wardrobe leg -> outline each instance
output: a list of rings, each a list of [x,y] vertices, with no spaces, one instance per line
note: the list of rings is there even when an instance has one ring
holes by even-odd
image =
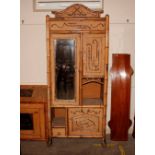
[[[107,141],[105,136],[104,139],[102,139],[101,145],[104,149],[107,145]]]
[[[49,137],[47,142],[47,146],[51,146],[52,144],[52,139],[53,138]]]

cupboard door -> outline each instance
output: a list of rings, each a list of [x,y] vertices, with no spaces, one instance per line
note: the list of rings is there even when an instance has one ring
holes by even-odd
[[[83,37],[83,76],[86,77],[102,77],[104,74],[104,63],[105,39],[104,34],[84,34]]]
[[[20,135],[21,139],[45,139],[45,133],[44,112],[44,105],[38,104],[21,104],[20,113]]]
[[[101,108],[69,108],[68,114],[69,122],[69,136],[92,137],[99,137],[103,136],[102,130],[103,126],[103,120],[102,115],[103,117],[103,112]]]
[[[52,98],[52,104],[55,105],[73,105],[78,104],[79,98],[79,65],[80,45],[80,35],[76,34],[53,34],[49,37],[51,37],[50,46],[51,47],[50,51],[50,55],[49,72],[52,72],[51,77],[49,77],[49,84],[53,86],[51,86]]]

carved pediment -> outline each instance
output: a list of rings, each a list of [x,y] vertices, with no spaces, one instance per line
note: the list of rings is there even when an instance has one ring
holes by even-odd
[[[55,17],[59,17],[74,18],[80,18],[84,17],[95,18],[99,18],[101,13],[103,13],[102,9],[101,11],[96,11],[92,10],[85,6],[80,4],[75,4],[73,5],[72,5],[61,11],[52,11],[53,14],[55,14]]]

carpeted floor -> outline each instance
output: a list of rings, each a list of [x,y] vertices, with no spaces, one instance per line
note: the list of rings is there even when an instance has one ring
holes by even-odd
[[[107,144],[103,147],[101,144],[101,140],[99,139],[82,139],[78,138],[78,139],[73,138],[67,139],[61,138],[63,139],[53,139],[53,143],[51,146],[47,146],[47,143],[44,141],[21,141],[21,155],[135,155],[135,142],[131,135],[130,137],[129,135],[129,140],[127,141],[110,141],[110,139],[108,135],[107,138]]]

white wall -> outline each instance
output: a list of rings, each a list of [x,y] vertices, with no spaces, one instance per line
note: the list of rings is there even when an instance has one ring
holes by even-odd
[[[20,19],[21,25],[21,53],[20,57],[21,61],[21,66],[20,70],[21,76],[21,84],[47,84],[46,71],[47,70],[46,65],[46,36],[45,29],[46,31],[45,21],[45,17],[48,13],[51,17],[51,12],[33,12],[33,0],[21,0],[21,21]],[[135,51],[135,36],[134,38],[135,30],[134,14],[135,6],[134,7],[135,0],[104,0],[104,10],[105,14],[109,14],[110,18],[110,25],[109,58],[109,69],[111,68],[112,60],[112,53],[127,53],[131,54],[131,65],[134,70],[134,66],[135,62],[134,63]],[[134,75],[132,76],[131,97],[131,114],[130,116],[133,121],[135,109],[135,90]],[[108,97],[107,123],[110,119],[110,105],[111,83],[110,74],[109,74]],[[133,126],[133,124],[129,131],[131,134]],[[107,132],[109,132],[108,125],[107,127]]]

